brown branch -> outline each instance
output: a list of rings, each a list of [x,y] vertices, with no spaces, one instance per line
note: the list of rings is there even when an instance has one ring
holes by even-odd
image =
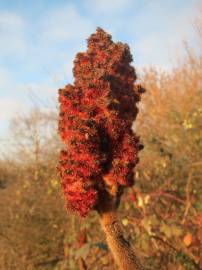
[[[181,224],[184,224],[185,222],[186,217],[188,214],[189,210],[191,206],[190,195],[190,190],[192,179],[192,171],[190,171],[187,181],[186,188],[185,186],[186,198],[186,205],[183,217]]]
[[[163,191],[160,191],[152,193],[149,195],[152,197],[162,197],[160,196],[166,197],[177,202],[182,203],[180,204],[185,204],[185,202],[183,200],[176,196],[167,192]]]
[[[6,241],[9,246],[16,254],[21,255],[21,254],[15,244],[11,239],[10,241],[10,238],[5,235],[1,233],[0,232],[0,237],[2,237],[5,241],[6,239]]]
[[[158,240],[164,244],[165,245],[172,249],[177,253],[179,252],[183,252],[193,263],[195,265],[196,269],[200,269],[198,268],[199,266],[198,264],[199,260],[198,262],[198,257],[197,257],[194,255],[186,248],[185,247],[179,248],[174,247],[172,244],[167,241],[163,240],[162,238],[158,236],[152,235],[151,237],[154,239]]]
[[[175,247],[166,241],[164,240],[160,237],[154,235],[150,236],[155,239],[160,241],[161,242],[165,245],[172,249],[176,252],[180,251],[179,250],[175,248]]]
[[[48,264],[54,264],[58,263],[58,262],[63,260],[64,257],[62,256],[57,256],[59,257],[47,258],[39,262],[35,263],[35,266],[40,266]]]
[[[79,261],[79,269],[82,270],[87,270],[87,267],[83,258],[80,258]]]

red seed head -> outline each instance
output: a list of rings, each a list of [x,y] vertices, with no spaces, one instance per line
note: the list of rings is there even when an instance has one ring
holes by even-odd
[[[61,183],[67,204],[72,209],[80,213],[81,216],[85,216],[98,202],[99,193],[103,191],[109,191],[112,187],[117,193],[120,186],[130,186],[133,182],[133,169],[138,161],[137,155],[140,148],[139,139],[133,133],[131,129],[132,123],[136,117],[138,112],[136,104],[140,99],[140,95],[142,91],[141,87],[135,84],[136,76],[134,68],[130,65],[132,58],[128,45],[119,42],[115,43],[111,40],[111,36],[98,27],[96,33],[92,34],[88,40],[88,47],[86,52],[77,54],[74,63],[73,73],[74,75],[74,85],[68,85],[63,89],[59,90],[60,115],[59,118],[59,133],[65,145],[65,150],[61,151],[60,162],[58,166],[61,178]]]

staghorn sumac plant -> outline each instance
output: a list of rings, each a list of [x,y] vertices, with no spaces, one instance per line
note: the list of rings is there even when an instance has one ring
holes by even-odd
[[[133,184],[133,170],[138,161],[138,152],[142,147],[137,136],[132,132],[132,124],[136,117],[138,112],[136,104],[140,99],[140,95],[143,91],[140,85],[135,84],[136,76],[134,68],[130,65],[132,58],[128,45],[119,42],[115,43],[112,41],[111,36],[98,27],[96,33],[92,34],[88,40],[87,52],[77,54],[74,63],[73,73],[74,77],[74,85],[69,84],[59,91],[60,114],[59,115],[59,133],[65,145],[65,149],[61,151],[60,160],[58,167],[67,208],[79,213],[80,216],[84,217],[93,209],[98,211],[102,227],[106,234],[108,244],[118,265],[124,270],[133,269],[143,269],[128,243],[124,239],[116,216],[116,212],[123,189]]]

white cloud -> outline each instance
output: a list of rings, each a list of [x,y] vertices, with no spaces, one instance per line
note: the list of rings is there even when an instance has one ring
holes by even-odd
[[[23,18],[17,14],[5,11],[0,11],[0,35],[1,39],[0,44],[0,55],[4,55],[13,53],[14,54],[18,53],[18,54],[23,52],[25,48],[25,32],[26,24]]]
[[[23,92],[25,96],[26,95],[28,101],[32,106],[36,106],[43,107],[43,106],[48,107],[51,99],[53,98],[56,99],[56,96],[58,87],[54,84],[52,80],[47,79],[40,82],[32,82],[25,84],[20,85]]]
[[[24,27],[25,25],[25,23],[23,19],[18,15],[17,14],[6,11],[0,11],[0,23],[1,29],[5,28],[6,26],[7,30],[13,29],[13,26],[15,26],[15,28],[20,29]]]
[[[131,26],[137,24],[137,19],[140,23],[142,20],[141,31],[141,35],[136,42],[133,42],[132,47],[134,51],[134,59],[139,58],[142,66],[154,65],[167,70],[172,68],[180,61],[184,58],[185,54],[185,49],[183,46],[183,42],[186,41],[192,46],[195,41],[195,34],[192,23],[195,13],[195,7],[194,5],[184,8],[173,10],[173,8],[167,7],[164,5],[155,4],[152,2],[147,8],[135,21],[131,22]],[[132,26],[130,35],[135,35],[135,31],[139,31]]]
[[[1,67],[0,68],[0,93],[4,93],[2,92],[8,89],[9,85],[11,85],[11,81],[12,81],[10,73],[5,68]]]
[[[15,99],[9,98],[0,98],[0,156],[9,151],[8,149],[11,149],[8,147],[11,147],[9,135],[9,131],[8,131],[10,120],[17,115],[25,111],[26,110],[26,106],[21,102]]]
[[[26,107],[21,102],[15,99],[9,98],[1,98],[0,101],[0,109],[1,107],[0,114],[0,121],[7,121],[17,113],[21,112]]]
[[[54,42],[61,42],[65,41],[74,42],[81,39],[85,39],[89,34],[92,31],[93,27],[90,21],[87,17],[82,16],[73,5],[68,5],[57,9],[51,10],[45,14],[41,21],[41,29],[42,33],[41,34],[43,39]]]
[[[104,14],[103,13],[111,15],[112,13],[116,13],[126,9],[130,8],[133,3],[134,5],[134,0],[85,0],[84,2],[87,9],[100,14]]]

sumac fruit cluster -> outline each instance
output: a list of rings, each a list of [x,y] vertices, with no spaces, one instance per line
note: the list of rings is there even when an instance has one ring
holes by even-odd
[[[130,65],[132,58],[128,45],[118,42],[116,43],[112,41],[111,36],[98,27],[96,32],[90,36],[88,40],[87,51],[76,55],[73,71],[74,79],[73,85],[69,84],[59,91],[59,101],[60,105],[59,122],[59,134],[65,146],[60,155],[60,159],[58,167],[60,174],[62,187],[67,205],[67,207],[77,212],[82,216],[86,216],[91,209],[95,207],[99,200],[99,194],[113,189],[117,193],[120,187],[126,187],[133,184],[133,169],[138,161],[138,152],[142,147],[137,136],[132,131],[132,124],[136,117],[138,112],[136,104],[140,99],[140,95],[143,90],[140,86],[135,84],[136,76],[134,68]]]

